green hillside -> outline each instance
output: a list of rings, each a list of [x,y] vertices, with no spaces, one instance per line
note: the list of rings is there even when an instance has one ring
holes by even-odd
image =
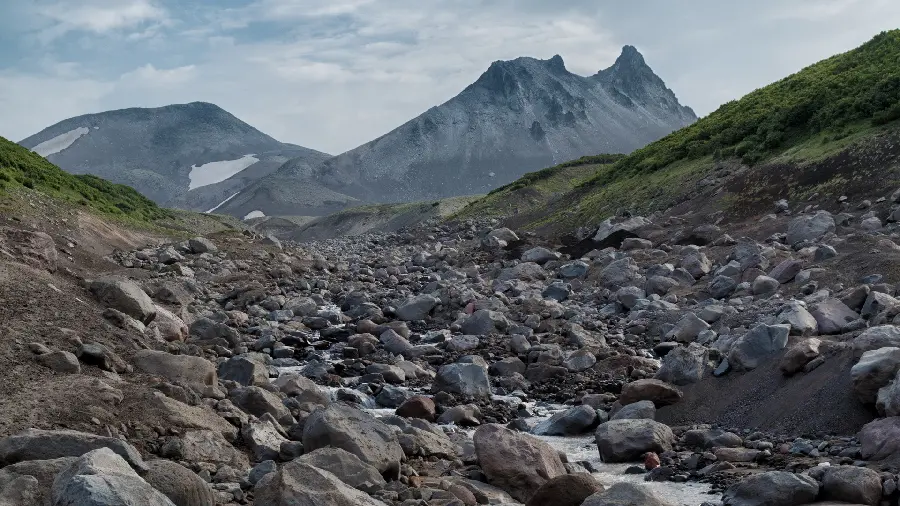
[[[17,187],[26,187],[66,201],[108,215],[117,216],[144,222],[172,217],[171,212],[159,207],[155,203],[128,186],[115,184],[92,175],[75,175],[69,174],[35,153],[0,136],[0,194],[13,190]]]
[[[853,145],[870,139],[882,132],[896,130],[896,121],[900,116],[900,29],[881,33],[860,47],[817,63],[797,73],[722,106],[708,116],[611,164],[600,165],[563,197],[556,198],[543,215],[521,225],[531,228],[563,229],[597,222],[623,209],[644,212],[664,209],[685,199],[688,192],[723,163],[739,163],[753,167],[778,165],[783,170],[801,169],[806,164],[832,156]],[[521,180],[507,186],[528,185]]]

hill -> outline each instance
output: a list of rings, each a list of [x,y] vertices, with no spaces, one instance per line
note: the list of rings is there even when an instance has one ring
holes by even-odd
[[[159,204],[206,212],[256,180],[270,173],[290,159],[307,160],[318,165],[330,155],[299,146],[282,143],[263,133],[212,103],[195,102],[155,108],[132,108],[85,115],[67,119],[21,141],[22,145],[45,157],[68,172],[79,174],[90,174],[133,187]]]
[[[446,103],[433,108],[379,138],[314,166],[292,161],[221,208],[225,212],[239,216],[257,209],[268,214],[316,214],[352,203],[343,196],[370,203],[434,200],[451,196],[481,194],[511,182],[530,171],[598,152],[628,153],[696,120],[693,111],[681,105],[636,49],[627,45],[613,66],[587,78],[568,71],[559,55],[547,60],[528,58],[494,62],[476,81]],[[307,193],[310,188],[327,190],[334,195],[324,201],[282,203],[271,189],[281,189],[287,196]]]

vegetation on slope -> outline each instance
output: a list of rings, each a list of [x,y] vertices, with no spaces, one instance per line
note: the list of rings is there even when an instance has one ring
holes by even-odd
[[[11,190],[18,186],[27,187],[104,214],[145,222],[172,217],[171,212],[159,207],[152,201],[128,186],[116,184],[92,175],[71,175],[35,153],[0,136],[0,193]]]

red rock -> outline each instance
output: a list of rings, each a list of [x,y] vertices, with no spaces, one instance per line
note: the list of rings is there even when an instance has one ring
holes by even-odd
[[[648,452],[645,456],[644,461],[645,469],[649,471],[656,468],[660,466],[660,459],[658,455],[654,452]]]

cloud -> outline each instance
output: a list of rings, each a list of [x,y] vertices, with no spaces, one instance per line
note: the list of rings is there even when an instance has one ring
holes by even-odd
[[[182,86],[193,80],[196,76],[196,65],[190,65],[168,69],[158,69],[153,65],[148,63],[132,71],[126,73],[121,76],[120,80],[125,86],[156,87],[165,87]]]
[[[49,4],[37,4],[34,11],[51,25],[43,33],[44,39],[51,40],[73,31],[92,32],[98,34],[105,34],[112,31],[137,27],[149,22],[166,23],[168,19],[167,11],[152,0],[80,0],[76,2],[68,1]]]

